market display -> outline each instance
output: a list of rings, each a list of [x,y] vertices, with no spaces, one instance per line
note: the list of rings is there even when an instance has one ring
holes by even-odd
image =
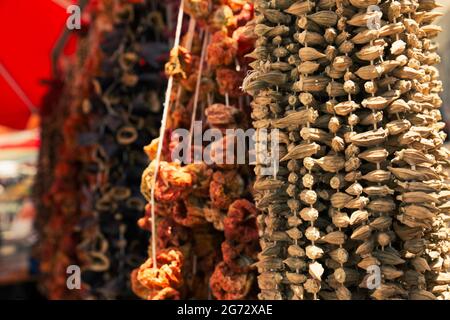
[[[440,61],[435,40],[442,29],[434,22],[440,15],[436,0],[168,0],[91,0],[83,10],[82,28],[76,31],[76,55],[56,59],[62,68],[51,82],[41,110],[41,145],[34,191],[37,232],[35,257],[39,262],[39,289],[48,299],[247,300],[450,300],[450,215],[449,152],[445,146],[447,138],[441,113],[443,84],[436,66]],[[73,267],[79,267],[81,288],[70,288],[68,280]]]
[[[448,299],[448,189],[447,178],[448,152],[443,146],[445,135],[439,109],[442,102],[438,95],[441,90],[438,71],[433,65],[440,61],[432,40],[441,29],[431,23],[439,15],[430,11],[436,7],[435,1],[381,1],[337,0],[333,1],[256,1],[255,33],[258,37],[253,55],[257,59],[245,82],[245,90],[253,96],[253,124],[255,128],[278,129],[280,169],[275,176],[258,176],[255,185],[257,207],[263,211],[258,220],[262,234],[258,281],[261,299]],[[380,284],[372,287],[368,280],[377,268],[381,273]],[[369,9],[378,4],[378,10]]]

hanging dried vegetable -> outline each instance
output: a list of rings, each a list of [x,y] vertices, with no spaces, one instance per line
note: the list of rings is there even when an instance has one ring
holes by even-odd
[[[78,142],[78,135],[87,130],[88,124],[88,119],[81,111],[82,100],[89,90],[90,75],[94,74],[98,65],[98,52],[92,44],[96,42],[106,24],[97,22],[99,21],[108,21],[108,11],[99,6],[93,5],[86,10],[97,21],[88,27],[92,30],[88,33],[84,32],[80,33],[79,44],[79,49],[73,61],[73,68],[64,71],[68,73],[67,82],[62,89],[63,94],[57,104],[58,121],[52,124],[59,127],[58,134],[55,139],[58,143],[49,147],[53,150],[55,159],[52,166],[43,166],[41,174],[49,177],[45,193],[36,190],[42,204],[41,208],[47,208],[48,212],[39,211],[38,220],[45,219],[39,226],[39,234],[40,240],[36,250],[36,255],[40,262],[40,288],[49,299],[84,299],[89,293],[89,289],[83,282],[80,290],[69,290],[67,283],[67,268],[71,265],[80,265],[82,261],[77,254],[77,244],[78,240],[76,229],[82,209],[80,204],[86,200],[81,188],[84,178],[83,164],[90,158],[91,148]],[[42,154],[44,164],[51,159],[51,155]]]
[[[43,107],[40,113],[41,124],[40,141],[40,145],[36,176],[33,191],[33,200],[37,211],[35,227],[39,234],[45,226],[51,208],[47,207],[44,202],[44,196],[51,186],[53,179],[53,169],[57,161],[57,151],[61,142],[61,137],[58,133],[62,127],[63,115],[62,108],[64,108],[61,97],[65,95],[64,81],[60,79],[55,79],[48,84],[48,92],[44,98],[42,103]],[[69,83],[71,79],[66,79]]]
[[[57,150],[54,174],[44,195],[39,193],[45,207],[50,208],[47,220],[42,223],[41,243],[37,251],[41,261],[42,283],[46,294],[50,299],[93,298],[109,299],[134,297],[131,291],[129,273],[143,258],[146,250],[145,235],[136,225],[135,219],[144,212],[145,202],[136,185],[147,162],[141,151],[145,141],[156,136],[158,124],[159,96],[164,86],[159,79],[168,45],[163,42],[164,10],[153,1],[101,1],[92,4],[86,11],[90,14],[91,25],[83,33],[77,52],[77,62],[68,72],[67,83],[63,89],[64,94],[59,101],[61,108],[57,110],[62,122],[63,133],[60,146]],[[80,265],[82,273],[82,290],[68,290],[66,283],[68,265]]]
[[[261,233],[258,281],[261,299],[449,299],[448,212],[446,204],[449,186],[447,180],[448,151],[442,146],[445,139],[439,108],[442,102],[438,95],[441,90],[438,71],[433,65],[440,62],[432,39],[441,30],[431,22],[439,15],[431,11],[438,6],[434,0],[364,1],[357,0],[307,1],[276,0],[255,2],[256,16],[251,24],[257,37],[255,50],[251,53],[253,70],[244,81],[244,88],[253,98],[253,126],[258,129],[279,130],[279,147],[270,151],[272,157],[278,156],[280,168],[272,177],[259,174],[264,164],[256,165],[257,179],[255,185],[257,207],[263,212],[258,218]],[[380,283],[372,287],[370,272],[375,268],[381,271]]]
[[[178,248],[184,257],[182,271],[184,282],[179,297],[197,298],[238,299],[250,298],[254,280],[252,268],[258,249],[258,238],[256,226],[256,207],[246,199],[250,197],[250,175],[248,167],[222,162],[234,137],[225,135],[220,141],[215,141],[211,146],[209,154],[214,161],[208,165],[193,157],[199,153],[204,154],[204,146],[196,144],[185,155],[181,164],[172,157],[181,145],[178,136],[172,133],[177,129],[185,129],[192,138],[198,128],[193,121],[206,119],[206,123],[200,127],[201,132],[209,128],[222,131],[234,128],[248,128],[247,117],[248,107],[242,93],[239,89],[246,71],[247,60],[243,56],[252,50],[253,40],[248,34],[244,26],[252,17],[252,6],[246,2],[224,1],[195,1],[185,0],[182,5],[190,17],[189,26],[180,46],[173,47],[165,73],[174,80],[173,89],[170,93],[169,112],[166,131],[162,140],[162,153],[161,162],[156,159],[159,140],[153,141],[145,150],[152,161],[142,176],[141,191],[152,204],[152,187],[154,191],[156,221],[156,254],[167,248]],[[139,226],[151,230],[151,203],[145,216],[139,220]],[[143,293],[144,283],[137,277],[133,287],[137,296],[150,298]],[[167,288],[179,290],[168,284]]]

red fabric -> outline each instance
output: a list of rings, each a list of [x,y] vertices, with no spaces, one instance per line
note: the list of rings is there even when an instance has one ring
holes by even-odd
[[[20,86],[27,96],[36,107],[40,106],[41,100],[49,88],[41,81],[51,79],[51,52],[59,36],[63,32],[68,15],[65,9],[51,0],[0,0],[0,62]],[[11,88],[4,78],[0,77],[0,124],[17,129],[23,129],[27,122],[30,112],[24,103]]]
[[[0,151],[6,150],[10,151],[14,149],[38,149],[40,146],[40,135],[37,129],[22,131],[11,131],[10,133],[6,133],[0,134]]]
[[[17,148],[21,149],[26,148],[31,148],[38,149],[40,146],[40,140],[38,139],[33,139],[35,140],[30,140],[22,142],[15,144],[10,144],[0,145],[0,150],[13,149]]]

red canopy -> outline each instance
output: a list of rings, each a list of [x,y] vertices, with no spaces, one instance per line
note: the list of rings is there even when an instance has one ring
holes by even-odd
[[[66,6],[71,4],[71,0],[0,0],[0,7],[0,108],[0,125],[6,126],[17,129],[23,129],[27,123],[31,109],[40,107],[41,101],[48,88],[42,81],[52,79],[51,60],[51,53],[58,39],[64,30],[67,17]]]

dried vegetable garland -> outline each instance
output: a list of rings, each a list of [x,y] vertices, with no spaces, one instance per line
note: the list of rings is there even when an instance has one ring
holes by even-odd
[[[49,83],[48,92],[44,98],[42,103],[43,107],[40,113],[41,124],[40,141],[41,141],[37,166],[37,171],[33,191],[33,199],[37,214],[35,222],[35,227],[39,234],[45,227],[51,208],[47,207],[44,200],[44,196],[50,188],[54,178],[52,169],[58,161],[57,152],[62,139],[59,133],[62,126],[64,112],[61,111],[64,107],[61,97],[65,94],[65,89],[63,80],[54,80]],[[69,82],[73,79],[68,75],[65,81]]]
[[[145,200],[140,193],[139,184],[142,170],[147,166],[147,160],[142,151],[146,140],[157,136],[160,113],[160,105],[159,101],[164,85],[161,81],[164,57],[169,51],[163,32],[167,28],[164,21],[165,9],[153,1],[130,2],[126,1],[112,1],[113,19],[113,28],[102,36],[100,46],[102,54],[101,61],[101,69],[93,81],[93,91],[88,98],[83,101],[83,111],[89,118],[89,130],[83,133],[85,143],[91,145],[93,157],[85,166],[90,175],[84,186],[85,194],[92,196],[86,202],[86,211],[80,220],[81,237],[78,250],[85,263],[83,268],[82,277],[93,298],[108,299],[128,298],[135,297],[130,288],[129,274],[144,257],[146,251],[145,234],[135,223],[136,219],[144,213]]]
[[[190,17],[188,29],[179,47],[176,41],[169,61],[166,65],[166,72],[169,76],[169,85],[173,82],[173,90],[169,90],[167,129],[159,139],[152,142],[146,149],[151,162],[143,175],[141,188],[149,203],[146,216],[139,220],[139,224],[147,230],[155,229],[153,246],[148,255],[153,256],[131,274],[134,292],[143,299],[192,298],[242,299],[248,298],[254,282],[254,275],[251,266],[255,260],[258,249],[258,237],[256,227],[256,210],[253,204],[246,199],[250,197],[249,183],[250,175],[247,167],[233,164],[208,165],[198,161],[184,166],[171,157],[172,151],[181,143],[171,134],[175,129],[184,128],[193,136],[194,120],[207,120],[202,129],[212,128],[222,131],[233,128],[247,128],[246,118],[248,107],[239,88],[246,70],[245,54],[252,50],[253,40],[243,27],[252,17],[252,5],[238,1],[200,1],[184,0],[181,7]],[[211,153],[217,156],[225,154],[227,142],[236,137],[226,136],[212,146]],[[152,195],[154,195],[154,211],[156,215],[156,225],[152,225]],[[198,147],[203,153],[203,146],[196,145],[186,158],[190,160]],[[158,157],[159,143],[163,143],[161,162]]]
[[[254,33],[258,36],[255,49],[250,56],[257,60],[251,64],[253,69],[244,82],[244,89],[253,96],[253,124],[256,129],[278,129],[280,167],[275,177],[258,175],[261,165],[257,165],[256,202],[262,213],[258,218],[262,250],[259,255],[259,299],[449,299],[449,268],[448,189],[447,179],[448,151],[442,146],[446,137],[439,109],[442,102],[438,95],[442,87],[435,64],[440,62],[432,39],[441,29],[431,23],[439,14],[431,11],[438,6],[434,0],[311,0],[301,1],[281,0],[261,1],[255,3]],[[374,268],[380,270],[379,282],[373,287],[369,281]]]
[[[145,253],[145,234],[136,226],[135,219],[143,213],[145,202],[138,189],[130,187],[139,183],[141,172],[147,163],[141,152],[145,141],[155,136],[157,132],[159,105],[158,100],[164,86],[160,79],[164,58],[159,56],[168,51],[168,46],[161,41],[165,38],[163,12],[154,1],[112,1],[106,0],[96,3],[88,9],[92,22],[87,33],[80,41],[76,64],[69,70],[62,97],[58,104],[58,120],[52,125],[63,128],[60,145],[57,151],[55,168],[49,164],[50,157],[42,159],[41,176],[55,176],[48,179],[46,193],[42,194],[42,188],[36,189],[36,193],[43,199],[41,208],[50,208],[48,216],[40,212],[41,240],[37,252],[41,262],[42,279],[41,284],[48,298],[52,299],[133,298],[128,273],[139,264]],[[82,290],[68,290],[66,282],[68,276],[66,270],[69,265],[79,265],[82,272]]]
[[[92,150],[87,146],[81,145],[78,140],[78,134],[87,130],[88,126],[88,119],[81,111],[82,100],[89,92],[90,75],[95,73],[98,65],[98,51],[92,44],[98,43],[98,38],[102,32],[102,24],[98,23],[90,26],[92,30],[79,39],[80,43],[74,66],[69,71],[68,80],[72,80],[70,84],[66,83],[62,90],[64,94],[58,105],[59,121],[54,125],[60,125],[61,135],[59,144],[51,147],[56,149],[54,167],[46,166],[40,168],[54,171],[49,175],[53,178],[47,182],[49,186],[44,194],[40,194],[43,208],[48,208],[49,212],[45,214],[46,223],[40,223],[40,241],[36,250],[40,263],[41,278],[40,285],[43,292],[49,299],[80,299],[85,297],[89,289],[83,284],[80,290],[70,290],[67,286],[67,268],[71,265],[81,265],[77,250],[78,237],[76,229],[80,216],[81,208],[79,204],[85,200],[85,195],[80,191],[84,178],[83,164],[89,161]],[[108,12],[100,7],[93,6],[90,10],[90,14],[98,21],[108,18]],[[45,172],[41,174],[49,174]]]

